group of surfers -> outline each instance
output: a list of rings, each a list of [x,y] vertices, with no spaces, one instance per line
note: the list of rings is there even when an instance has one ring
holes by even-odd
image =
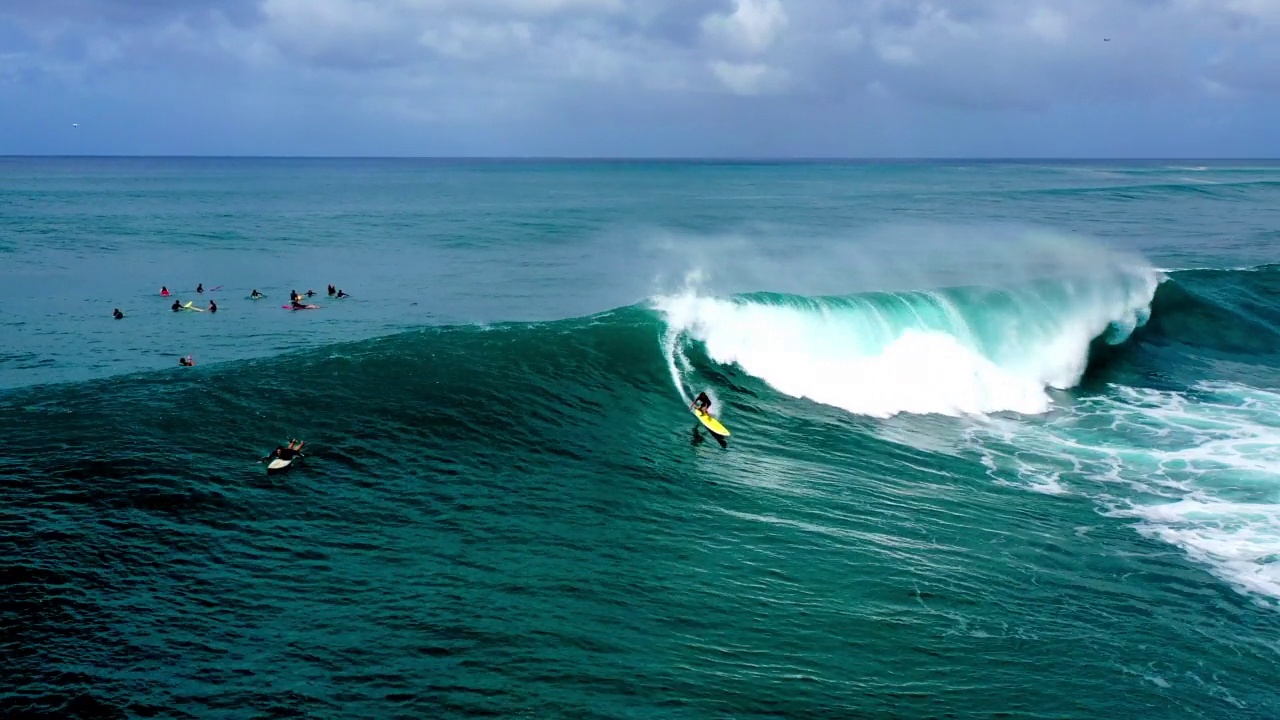
[[[313,309],[317,306],[310,306],[304,303],[303,297],[310,298],[318,294],[313,290],[309,290],[305,293],[300,294],[295,290],[290,290],[290,298],[291,308],[295,310],[308,309]],[[344,298],[350,297],[350,295],[330,284],[327,289],[329,297]],[[255,289],[251,293],[250,297],[256,300],[266,296]]]
[[[295,290],[290,290],[291,309],[310,309],[314,307],[306,305],[303,301],[304,296],[309,299],[317,294],[314,290],[309,290],[305,293],[299,293]],[[329,297],[342,298],[347,298],[351,296],[329,283],[327,289]],[[192,355],[179,358],[179,365],[192,368],[195,364]],[[173,312],[178,312],[188,308],[182,304],[180,300],[175,299],[170,308]],[[219,310],[216,301],[211,299],[207,309],[210,313],[215,313]],[[112,315],[115,320],[124,319],[124,313],[118,308],[114,308]],[[254,300],[267,297],[255,288],[250,296]],[[172,293],[166,286],[162,286],[160,293],[161,297],[170,297]],[[200,282],[194,292],[202,294],[206,291]],[[212,289],[217,291],[221,286]]]

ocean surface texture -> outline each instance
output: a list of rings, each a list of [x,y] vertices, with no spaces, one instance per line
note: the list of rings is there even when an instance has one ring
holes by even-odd
[[[1280,718],[1280,197],[1280,163],[742,163],[0,158],[0,717],[119,718],[1218,718]],[[702,390],[732,434],[724,447],[696,427],[688,403]],[[288,473],[268,476],[259,459],[291,437],[306,440],[306,458]],[[316,310],[287,310],[289,290],[317,290]],[[218,312],[170,311],[174,298],[202,309],[216,299]]]

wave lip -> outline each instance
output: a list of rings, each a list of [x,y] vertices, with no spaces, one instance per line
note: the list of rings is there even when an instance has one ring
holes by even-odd
[[[656,298],[655,305],[665,316],[669,330],[668,353],[674,375],[690,364],[683,354],[692,341],[701,344],[713,362],[736,365],[781,392],[869,416],[886,417],[900,413],[974,415],[1005,411],[1036,415],[1049,410],[1049,388],[1070,388],[1079,382],[1087,366],[1092,343],[1120,344],[1147,321],[1161,274],[1147,268],[1108,271],[1085,277],[1034,281],[1010,288],[964,288],[814,298],[794,295],[756,294],[725,298],[703,297],[693,292]]]

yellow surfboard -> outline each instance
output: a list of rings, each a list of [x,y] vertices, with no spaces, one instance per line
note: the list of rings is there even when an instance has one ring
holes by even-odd
[[[695,409],[694,413],[698,418],[702,424],[710,430],[718,435],[726,437],[730,435],[730,432],[720,421],[701,410]]]

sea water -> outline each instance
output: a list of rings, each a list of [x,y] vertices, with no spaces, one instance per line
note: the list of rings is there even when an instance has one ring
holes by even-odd
[[[1229,162],[975,162],[797,163],[17,158],[0,160],[0,546],[3,571],[0,705],[17,714],[62,717],[991,717],[1277,718],[1280,709],[1280,329],[1280,164]],[[700,390],[733,433],[725,448],[696,434],[687,403]],[[290,437],[308,441],[306,463],[284,476],[267,476],[258,459]],[[289,292],[313,289],[315,310],[287,310]],[[174,298],[218,312],[170,312]]]

